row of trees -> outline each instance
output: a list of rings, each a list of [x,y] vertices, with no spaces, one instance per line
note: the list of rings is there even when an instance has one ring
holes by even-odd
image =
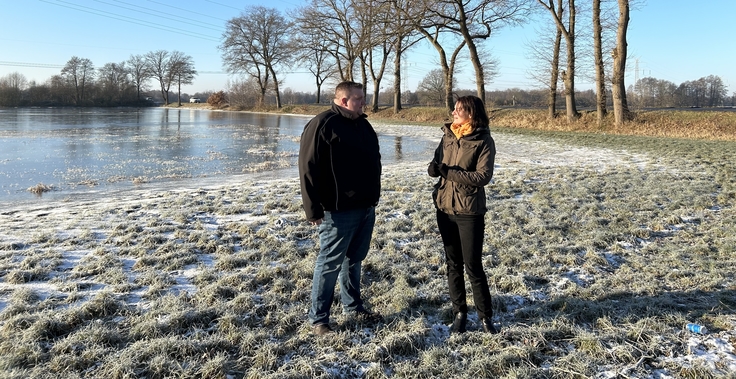
[[[732,97],[728,97],[728,90],[723,81],[719,76],[710,75],[693,81],[687,81],[678,85],[669,81],[649,77],[638,80],[630,90],[632,94],[633,102],[642,107],[714,107],[728,105],[733,106],[736,96],[736,92]]]
[[[693,81],[686,81],[678,86],[670,82],[651,78],[645,78],[627,88],[627,98],[631,99],[631,107],[636,108],[736,106],[736,93],[726,97],[725,87],[721,87],[720,92],[710,90],[722,84],[722,80],[715,75]],[[511,88],[502,90],[486,91],[486,104],[490,107],[521,107],[544,108],[548,106],[549,94],[547,89],[530,89]],[[415,91],[405,90],[401,93],[402,105],[440,107],[445,105],[441,70],[433,70],[426,75]],[[244,106],[255,104],[260,96],[260,90],[254,82],[235,82],[227,96],[229,103]],[[286,105],[317,103],[316,92],[301,92],[286,88],[281,95],[282,102]],[[597,109],[598,95],[592,88],[575,92],[575,101],[577,109]],[[393,104],[395,96],[392,87],[381,92],[377,102],[382,106]],[[455,88],[453,96],[475,95],[475,90]],[[565,107],[565,97],[557,95],[557,107]],[[612,107],[612,94],[609,88],[606,97],[608,107]],[[266,95],[266,102],[275,102],[275,95],[270,92]],[[332,99],[322,98],[320,102],[326,104]],[[369,94],[369,102],[374,101]]]
[[[541,11],[549,14],[554,31],[544,34],[546,43],[536,44],[536,50],[548,88],[548,104],[550,117],[556,117],[558,82],[563,83],[567,117],[572,121],[579,117],[575,99],[576,66],[580,56],[576,49],[580,44],[578,13],[581,7],[573,0],[312,0],[309,4],[299,8],[286,17],[277,10],[259,6],[248,7],[240,16],[228,21],[221,48],[224,64],[230,72],[243,74],[259,87],[260,95],[258,101],[262,104],[268,91],[273,91],[277,107],[281,106],[279,74],[286,68],[297,64],[308,69],[314,78],[319,102],[322,85],[329,80],[352,80],[370,84],[373,90],[371,107],[377,110],[382,80],[388,75],[393,83],[394,109],[397,113],[401,107],[401,59],[408,49],[424,39],[435,48],[442,76],[443,96],[448,111],[453,108],[454,76],[461,58],[468,57],[473,67],[477,96],[485,100],[485,86],[496,74],[497,61],[485,49],[484,42],[502,26],[524,23],[532,13]],[[589,0],[591,5],[592,53],[596,73],[598,110],[602,120],[606,112],[606,96],[610,87],[616,122],[622,122],[629,117],[624,80],[627,51],[626,33],[628,28],[630,7],[629,0]],[[610,59],[604,59],[604,51],[611,51]]]
[[[29,82],[21,73],[12,73],[0,78],[0,105],[7,106],[32,105],[92,105],[103,106],[140,104],[145,100],[140,97],[152,80],[158,83],[161,97],[167,105],[170,101],[169,96],[173,86],[177,91],[179,104],[181,100],[181,85],[191,84],[197,73],[192,57],[178,51],[157,50],[141,55],[132,55],[127,61],[116,63],[107,63],[99,68],[95,68],[91,60],[74,56],[66,63],[59,74],[53,76],[44,83]]]

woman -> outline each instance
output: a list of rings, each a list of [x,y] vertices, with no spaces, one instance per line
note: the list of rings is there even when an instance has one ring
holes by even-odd
[[[471,283],[474,302],[483,330],[490,333],[498,333],[492,322],[492,311],[491,298],[487,278],[482,265],[482,249],[484,237],[484,217],[487,210],[484,186],[490,182],[493,174],[495,153],[495,144],[489,130],[489,119],[482,100],[474,96],[465,96],[457,99],[453,114],[453,122],[443,125],[444,135],[428,168],[428,174],[432,177],[440,177],[432,194],[437,211],[437,222],[442,239],[446,256],[449,290],[453,308],[454,317],[451,333],[462,333],[466,331],[468,306],[467,308],[464,275],[465,270]]]

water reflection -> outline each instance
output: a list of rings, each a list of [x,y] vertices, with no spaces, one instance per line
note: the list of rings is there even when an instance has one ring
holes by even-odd
[[[278,115],[165,108],[134,109],[126,108],[114,109],[35,108],[0,110],[0,201],[33,197],[26,189],[39,183],[51,185],[64,191],[83,189],[91,183],[97,191],[109,186],[130,185],[133,179],[155,182],[260,172],[295,166],[298,155],[300,134],[311,116]],[[426,153],[434,143],[415,137],[383,135],[379,134],[383,162],[388,164]]]

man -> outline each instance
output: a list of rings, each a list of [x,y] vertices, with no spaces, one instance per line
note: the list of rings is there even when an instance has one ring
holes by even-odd
[[[333,300],[336,282],[340,282],[340,295],[344,313],[352,314],[361,321],[373,323],[381,320],[381,316],[366,309],[360,294],[361,264],[368,252],[375,220],[375,207],[379,201],[381,166],[379,147],[377,135],[363,112],[365,101],[363,86],[359,83],[348,81],[338,84],[331,109],[316,116],[306,125],[301,137],[299,160],[299,171],[303,204],[307,220],[318,227],[320,244],[320,250],[316,261],[312,286],[309,319],[315,336],[334,333],[329,324],[330,307]]]

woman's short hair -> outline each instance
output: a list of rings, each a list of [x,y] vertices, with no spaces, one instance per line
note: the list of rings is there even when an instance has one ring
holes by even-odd
[[[489,127],[489,117],[486,111],[485,106],[482,100],[475,96],[470,95],[459,97],[456,101],[462,109],[469,113],[469,115],[473,129]]]

